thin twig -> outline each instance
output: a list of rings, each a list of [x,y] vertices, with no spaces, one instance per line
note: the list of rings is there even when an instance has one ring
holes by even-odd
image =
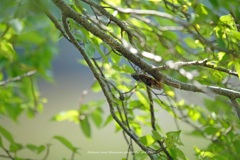
[[[150,111],[151,121],[151,125],[153,130],[156,130],[155,119],[154,111],[153,100],[150,88],[147,86],[146,87],[148,98],[150,102]]]
[[[214,66],[213,64],[209,64],[208,61],[209,61],[208,59],[204,59],[204,60],[195,61],[183,62],[172,62],[168,64],[155,68],[155,70],[159,71],[167,69],[173,69],[177,70],[181,67],[188,66],[202,66],[208,68],[209,68],[223,72],[224,72],[231,75],[238,77],[238,76],[237,72],[223,68]]]
[[[50,13],[47,11],[45,11],[45,13],[47,16],[52,22],[55,26],[61,33],[69,42],[70,39],[69,38],[64,31],[62,27],[58,22],[56,18]]]
[[[51,144],[46,144],[46,149],[47,147],[46,152],[43,158],[41,159],[43,160],[47,160],[48,157],[50,152],[50,148]]]
[[[121,30],[126,32],[128,36],[128,38],[131,44],[135,44],[133,42],[133,38],[132,31],[124,24],[126,23],[124,23],[114,16],[106,11],[103,7],[99,5],[92,1],[88,0],[81,0],[83,1],[91,6],[93,6],[95,8],[104,15],[108,18],[110,19],[108,20],[115,22],[121,29]]]
[[[101,87],[106,98],[110,108],[110,112],[113,118],[128,135],[129,136],[134,140],[136,144],[138,144],[140,148],[146,152],[152,160],[153,160],[157,159],[152,155],[153,151],[151,148],[147,147],[140,142],[138,137],[130,131],[126,127],[116,115],[115,112],[113,104],[113,101],[110,95],[109,96],[109,91],[105,88],[105,84],[101,79],[101,78],[95,69],[89,58],[87,56],[85,52],[78,43],[75,39],[73,35],[71,33],[67,25],[66,20],[67,17],[65,16],[69,15],[68,11],[72,12],[71,11],[70,8],[66,3],[61,0],[53,0],[54,4],[62,11],[62,16],[63,24],[67,34],[71,40],[71,41],[74,45],[79,51],[80,52],[90,68],[95,77],[98,81]],[[74,18],[75,20],[77,19],[75,18]],[[80,14],[79,16],[81,16]]]
[[[153,100],[151,92],[151,89],[147,86],[146,85],[147,90],[147,94],[150,102],[150,109],[151,121],[151,125],[153,129],[154,130],[156,131],[157,130],[156,127],[155,120],[156,122],[154,112]],[[159,151],[163,151],[166,155],[168,159],[168,160],[172,160],[173,159],[169,153],[166,149],[163,142],[161,141],[157,141],[160,147]]]
[[[237,113],[239,120],[240,118],[240,107],[237,101],[235,100],[237,99],[230,99],[230,100],[234,107]]]
[[[82,25],[82,26],[93,34],[101,39],[110,46],[132,62],[139,67],[151,75],[157,80],[159,80],[172,87],[189,91],[206,93],[205,90],[209,91],[209,90],[217,94],[221,95],[226,96],[233,99],[238,98],[240,98],[240,92],[223,88],[212,86],[198,86],[181,82],[156,71],[153,66],[149,64],[139,57],[133,54],[136,53],[134,54],[142,53],[138,50],[134,50],[134,51],[130,50],[130,48],[126,48],[110,36],[106,34],[94,26],[86,20],[83,16],[76,12],[67,5],[60,0],[53,0],[56,4],[64,13],[65,14],[73,19],[78,23]]]
[[[87,89],[83,90],[81,95],[79,99],[79,105],[80,107],[83,103],[85,98],[90,91],[91,88],[96,81],[95,79],[92,83]]]
[[[1,39],[4,38],[4,37],[9,30],[10,29],[10,25],[8,23],[5,29],[1,35],[0,36]]]
[[[33,79],[34,78],[30,77],[30,81],[32,96],[33,97],[34,109],[33,108],[34,115],[38,110],[38,100],[37,100],[35,88]]]
[[[13,82],[18,81],[26,77],[29,77],[37,73],[37,71],[36,70],[32,70],[32,71],[27,72],[23,74],[9,79],[2,81],[0,81],[0,86],[3,86],[8,84],[9,83]]]

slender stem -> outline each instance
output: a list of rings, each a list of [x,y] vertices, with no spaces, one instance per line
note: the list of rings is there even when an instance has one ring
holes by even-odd
[[[238,77],[238,76],[237,72],[230,70],[220,67],[217,67],[211,64],[207,63],[209,61],[208,59],[204,59],[204,60],[197,61],[181,62],[177,62],[175,63],[173,62],[166,65],[165,65],[155,68],[155,70],[159,71],[167,69],[174,69],[176,70],[180,68],[180,67],[189,66],[202,66],[208,68],[209,68],[223,72],[224,72],[231,75]]]
[[[235,100],[237,99],[230,99],[230,100],[234,107],[237,113],[239,120],[240,118],[240,107],[237,101]]]
[[[116,40],[107,34],[91,24],[91,23],[80,14],[75,11],[66,4],[61,0],[53,0],[53,1],[65,15],[73,19],[78,23],[82,25],[83,27],[94,35],[100,38],[112,48],[120,53],[126,58],[146,72],[153,76],[155,79],[175,88],[181,89],[189,91],[207,93],[210,91],[216,94],[226,96],[232,99],[239,98],[240,98],[240,92],[223,88],[212,86],[201,86],[203,85],[198,86],[181,82],[177,80],[167,76],[153,69],[157,67],[155,67],[151,65],[144,61],[140,56],[136,56],[142,52],[136,49],[132,49],[131,46],[127,47],[125,47]]]
[[[151,121],[152,129],[155,130],[156,130],[155,119],[154,111],[153,100],[150,88],[146,86],[147,93],[150,103],[150,109]]]
[[[26,77],[29,77],[35,74],[36,74],[36,70],[31,70],[33,71],[30,71],[21,75],[8,79],[4,81],[0,81],[0,86],[3,86],[8,84],[12,82],[18,81]]]
[[[139,140],[137,136],[136,136],[129,130],[128,129],[117,116],[116,116],[113,104],[113,101],[110,95],[109,96],[109,91],[105,88],[105,84],[101,79],[101,78],[97,72],[89,58],[87,56],[85,52],[77,42],[72,34],[69,29],[66,21],[67,17],[71,15],[71,12],[75,13],[74,12],[66,3],[61,0],[53,0],[54,4],[58,7],[59,7],[62,12],[62,17],[64,28],[71,41],[74,45],[79,51],[82,55],[85,60],[93,73],[95,77],[98,81],[101,87],[106,98],[110,108],[110,112],[113,118],[128,135],[129,136],[138,144],[141,149],[145,151],[152,160],[153,160],[157,159],[153,156],[152,149],[149,148],[142,144]],[[76,20],[77,18],[75,17],[74,19]],[[83,18],[80,14],[79,16],[80,16]],[[70,13],[67,12],[69,11]]]

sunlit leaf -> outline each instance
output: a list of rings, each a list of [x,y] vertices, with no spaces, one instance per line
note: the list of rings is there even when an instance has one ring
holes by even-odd
[[[240,79],[240,62],[235,62],[234,65],[235,63],[235,67],[237,74],[238,72],[238,76]]]
[[[6,41],[1,40],[0,43],[0,58],[3,57],[7,58],[10,62],[14,60],[16,58],[16,54],[14,49],[11,43],[10,43]]]
[[[229,13],[228,15],[224,15],[220,17],[220,21],[226,24],[231,27],[233,28],[231,29],[236,29],[236,26],[233,18]]]
[[[79,119],[78,121],[79,116],[79,112],[76,110],[70,110],[66,111],[63,111],[53,117],[52,120],[57,121],[67,121],[65,120],[72,121],[78,123]]]
[[[136,96],[137,94],[138,100],[145,106],[143,107],[147,107],[145,108],[149,107],[149,102],[146,96],[147,95],[145,95],[142,93],[138,91],[137,93],[136,91]]]
[[[197,110],[192,109],[188,111],[188,115],[191,119],[196,121],[197,120],[199,119],[201,115]]]
[[[176,144],[181,145],[183,145],[182,140],[181,142],[180,136],[181,130],[177,131],[175,131],[167,132],[167,137],[165,141],[165,142],[167,146],[167,147],[172,148],[176,147]]]
[[[121,58],[121,56],[116,54],[117,53],[112,53],[111,56],[112,60],[114,64],[118,64],[120,62]]]
[[[174,91],[170,90],[167,90],[166,93],[168,96],[172,97],[176,96],[175,95]]]
[[[151,135],[148,135],[140,137],[140,142],[147,146],[149,146],[154,143],[154,140],[152,136]]]
[[[91,88],[94,92],[98,92],[101,91],[101,87],[98,82],[99,81],[95,81]]]

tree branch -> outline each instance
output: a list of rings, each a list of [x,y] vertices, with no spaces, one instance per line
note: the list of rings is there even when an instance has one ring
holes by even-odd
[[[240,118],[240,107],[237,101],[235,100],[237,99],[230,99],[230,100],[234,107],[237,113],[239,120]]]
[[[159,71],[166,69],[173,69],[177,70],[181,67],[188,66],[202,66],[208,68],[209,68],[223,72],[224,72],[231,75],[238,77],[238,76],[237,72],[223,68],[214,66],[214,65],[208,63],[209,60],[208,59],[204,59],[204,60],[197,61],[181,62],[175,62],[177,63],[172,62],[172,61],[165,65],[155,68],[158,72]]]
[[[98,81],[101,87],[109,105],[111,114],[113,118],[130,137],[138,144],[140,148],[146,152],[152,160],[154,160],[156,159],[154,155],[152,154],[155,154],[152,149],[145,146],[139,141],[138,137],[137,137],[122,123],[120,119],[116,116],[113,104],[113,101],[110,95],[109,96],[109,91],[105,88],[105,84],[101,79],[101,78],[95,69],[92,63],[88,57],[87,56],[85,52],[77,42],[74,37],[71,33],[67,25],[66,20],[68,16],[71,17],[68,13],[68,12],[72,12],[76,13],[66,4],[61,0],[53,0],[53,1],[57,7],[61,10],[62,14],[63,24],[67,34],[74,45],[79,51],[82,55],[90,68],[92,71],[95,77]],[[77,16],[81,16],[81,18],[83,18],[80,14]],[[77,17],[73,18],[74,19]]]
[[[27,72],[21,75],[17,76],[13,78],[8,79],[3,81],[0,81],[0,86],[3,86],[8,84],[9,83],[16,81],[18,81],[26,77],[29,77],[33,75],[37,72],[36,70],[32,70],[32,71]]]
[[[149,87],[147,85],[146,87],[148,96],[150,103],[150,109],[151,121],[152,129],[155,130],[156,130],[156,129],[155,120],[156,122],[154,112],[153,100],[151,92]]]
[[[149,64],[142,59],[138,56],[135,54],[140,54],[141,52],[137,49],[133,51],[129,50],[129,48],[126,48],[116,40],[111,37],[91,24],[91,23],[80,14],[75,11],[66,4],[61,0],[53,0],[53,1],[63,13],[64,15],[73,19],[78,23],[82,25],[83,27],[94,35],[98,37],[106,43],[115,50],[122,54],[123,56],[139,67],[146,72],[151,75],[157,80],[165,84],[173,87],[176,88],[189,91],[207,93],[210,91],[220,95],[226,96],[229,98],[233,99],[240,98],[240,92],[228,89],[212,86],[206,86],[200,85],[198,86],[181,82],[165,75],[155,70],[156,67]]]
[[[227,53],[229,52],[233,52],[234,51],[226,49],[215,45],[209,40],[203,37],[199,32],[196,27],[197,26],[192,25],[186,21],[183,20],[175,17],[170,14],[163,12],[161,12],[153,10],[134,9],[127,8],[127,9],[119,7],[114,6],[106,2],[104,3],[106,3],[113,8],[118,11],[122,13],[140,15],[146,15],[155,16],[168,19],[174,22],[183,26],[183,27],[203,44],[204,44],[208,45],[211,49],[213,48],[219,50],[219,51],[223,51]],[[188,18],[188,15],[184,15],[187,16]]]
[[[170,14],[164,12],[154,11],[156,10],[151,10],[135,9],[127,8],[127,9],[119,7],[114,6],[106,2],[104,3],[106,3],[114,9],[122,13],[130,14],[141,15],[148,15],[157,16],[159,17],[168,19],[180,24],[184,26],[188,26],[189,25],[188,23],[177,18],[176,18]]]
[[[154,111],[153,98],[151,93],[151,89],[146,85],[147,94],[150,102],[150,109],[151,123],[152,129],[156,131],[157,130],[156,125],[156,121],[154,113],[155,113]],[[164,142],[158,141],[157,141],[160,147],[160,151],[163,151],[166,155],[169,160],[172,160],[172,158],[168,151],[166,149],[163,143]]]
[[[115,22],[121,29],[121,30],[126,32],[128,36],[129,41],[131,44],[135,44],[133,42],[133,36],[137,36],[135,35],[133,35],[131,31],[125,24],[126,23],[124,23],[115,17],[113,15],[109,13],[101,6],[92,1],[88,0],[81,0],[83,1],[91,6],[92,6],[98,10],[104,15],[108,18],[110,19],[108,20]]]

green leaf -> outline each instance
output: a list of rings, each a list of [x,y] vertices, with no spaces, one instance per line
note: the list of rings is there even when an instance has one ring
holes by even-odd
[[[33,152],[37,154],[39,154],[43,152],[46,148],[44,145],[37,146],[32,144],[27,144],[26,147],[27,148]]]
[[[162,137],[157,131],[153,130],[152,130],[152,135],[154,139],[154,140],[159,141],[163,140],[162,139]]]
[[[148,135],[140,137],[140,142],[147,146],[149,146],[154,143],[154,140],[152,136],[151,135]]]
[[[0,148],[4,148],[3,147],[2,137],[0,135]]]
[[[215,8],[219,7],[218,1],[214,0],[209,0],[209,1]]]
[[[139,101],[143,104],[145,108],[148,108],[149,106],[149,102],[146,96],[147,95],[145,95],[139,91],[136,91],[136,95],[137,95]]]
[[[220,129],[213,126],[209,126],[205,128],[204,129],[204,133],[210,135],[216,135],[217,133],[221,134],[220,131]]]
[[[84,117],[84,118],[80,120],[80,126],[84,134],[87,138],[90,138],[91,136],[91,130],[89,120],[87,116]]]
[[[1,40],[0,43],[0,51],[1,55],[0,53],[0,58],[3,56],[4,57],[11,62],[16,58],[16,54],[14,49],[11,43],[10,43],[6,41]]]
[[[225,52],[218,52],[217,55],[219,61],[222,61],[223,59],[226,54]],[[213,62],[213,64],[214,64],[214,63]]]
[[[67,111],[63,111],[56,115],[51,119],[54,121],[60,121],[58,122],[63,121],[67,121],[65,120],[71,121],[77,123],[79,122],[79,112],[76,110],[69,110]]]
[[[113,121],[112,115],[109,115],[105,121],[103,125],[104,127],[110,123],[112,121]]]
[[[175,147],[173,148],[171,148],[170,151],[171,154],[174,159],[181,160],[186,160],[186,157],[182,150],[178,149],[180,148]]]
[[[234,65],[239,78],[240,80],[240,62],[237,61],[237,63],[235,60]]]
[[[23,145],[18,143],[11,143],[10,146],[10,151],[15,152],[20,150],[23,149]]]
[[[94,123],[97,127],[100,127],[102,123],[103,120],[102,117],[103,114],[101,109],[99,108],[97,109],[93,112],[90,114],[92,115],[90,115]]]
[[[229,33],[232,37],[238,39],[236,40],[240,40],[240,32],[233,30],[232,29]]]
[[[112,52],[114,53],[111,53],[111,56],[113,63],[117,65],[120,61],[122,57],[121,56],[116,54],[116,53]]]
[[[102,90],[101,86],[100,86],[98,81],[95,81],[93,85],[91,87],[92,91],[96,92],[100,92]]]
[[[202,16],[204,16],[208,15],[208,11],[206,7],[207,6],[202,5],[204,4],[199,3],[197,6],[196,11]]]
[[[95,54],[95,48],[93,44],[88,43],[88,44],[85,45],[85,51],[86,53],[89,58],[93,58]]]
[[[201,115],[200,112],[194,109],[189,109],[188,111],[188,115],[191,119],[195,121],[199,119]]]
[[[54,136],[53,138],[57,140],[61,143],[66,147],[71,150],[71,151],[76,152],[76,148],[72,145],[73,144],[64,137],[62,136]]]
[[[168,148],[172,148],[176,147],[176,144],[180,145],[184,145],[183,144],[181,141],[180,136],[181,130],[177,131],[173,131],[169,132],[165,135],[167,135],[167,137],[165,141],[166,145]]]
[[[232,27],[230,28],[236,30],[236,27],[235,22],[233,18],[229,13],[228,15],[224,15],[220,17],[220,21],[229,26],[230,27]]]
[[[10,132],[9,132],[4,128],[1,126],[0,127],[0,134],[10,142],[10,143],[14,143],[14,140]]]
[[[133,110],[134,109],[141,108],[139,107],[143,104],[138,100],[133,100],[129,102],[129,109]]]

